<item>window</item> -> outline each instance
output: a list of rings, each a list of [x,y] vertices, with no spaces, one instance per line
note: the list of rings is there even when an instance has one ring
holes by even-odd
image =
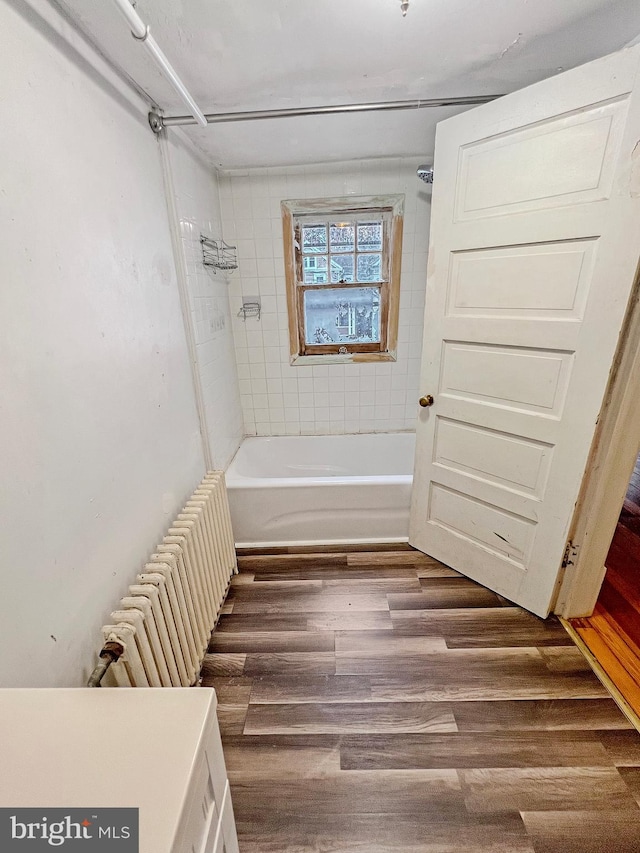
[[[325,361],[361,361],[394,360],[397,338],[401,248],[404,195],[376,197],[283,201],[282,206],[291,360],[295,364]]]

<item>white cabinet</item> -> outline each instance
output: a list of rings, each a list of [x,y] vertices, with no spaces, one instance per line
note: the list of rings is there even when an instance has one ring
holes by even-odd
[[[238,853],[235,824],[216,714],[215,691],[206,688],[123,689],[0,689],[0,808],[139,808],[139,853]]]

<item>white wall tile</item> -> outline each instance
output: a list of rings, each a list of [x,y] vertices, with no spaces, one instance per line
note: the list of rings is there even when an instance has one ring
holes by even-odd
[[[241,294],[261,296],[262,308],[259,330],[241,321],[233,323],[239,377],[266,380],[265,392],[268,404],[256,411],[245,406],[245,432],[262,434],[317,434],[415,429],[423,317],[430,208],[430,197],[414,173],[419,161],[411,157],[385,160],[262,169],[223,173],[219,179],[224,234],[234,235],[239,247],[240,269],[235,273],[231,288],[234,313],[241,307]],[[405,193],[405,211],[397,362],[379,364],[290,366],[280,202],[292,198],[318,198],[354,194],[377,194]]]

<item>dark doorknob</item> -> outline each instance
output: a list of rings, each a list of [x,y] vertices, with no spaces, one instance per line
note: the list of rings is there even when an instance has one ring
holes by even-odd
[[[433,395],[429,395],[422,396],[419,400],[419,405],[422,407],[429,407],[433,405],[434,401]]]

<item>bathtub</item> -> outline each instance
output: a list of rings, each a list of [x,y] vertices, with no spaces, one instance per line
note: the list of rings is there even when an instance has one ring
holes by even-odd
[[[245,438],[227,471],[226,476],[235,539],[238,547],[355,543],[406,542],[408,537],[409,510],[415,442],[414,433],[371,434],[328,436],[257,437]]]

